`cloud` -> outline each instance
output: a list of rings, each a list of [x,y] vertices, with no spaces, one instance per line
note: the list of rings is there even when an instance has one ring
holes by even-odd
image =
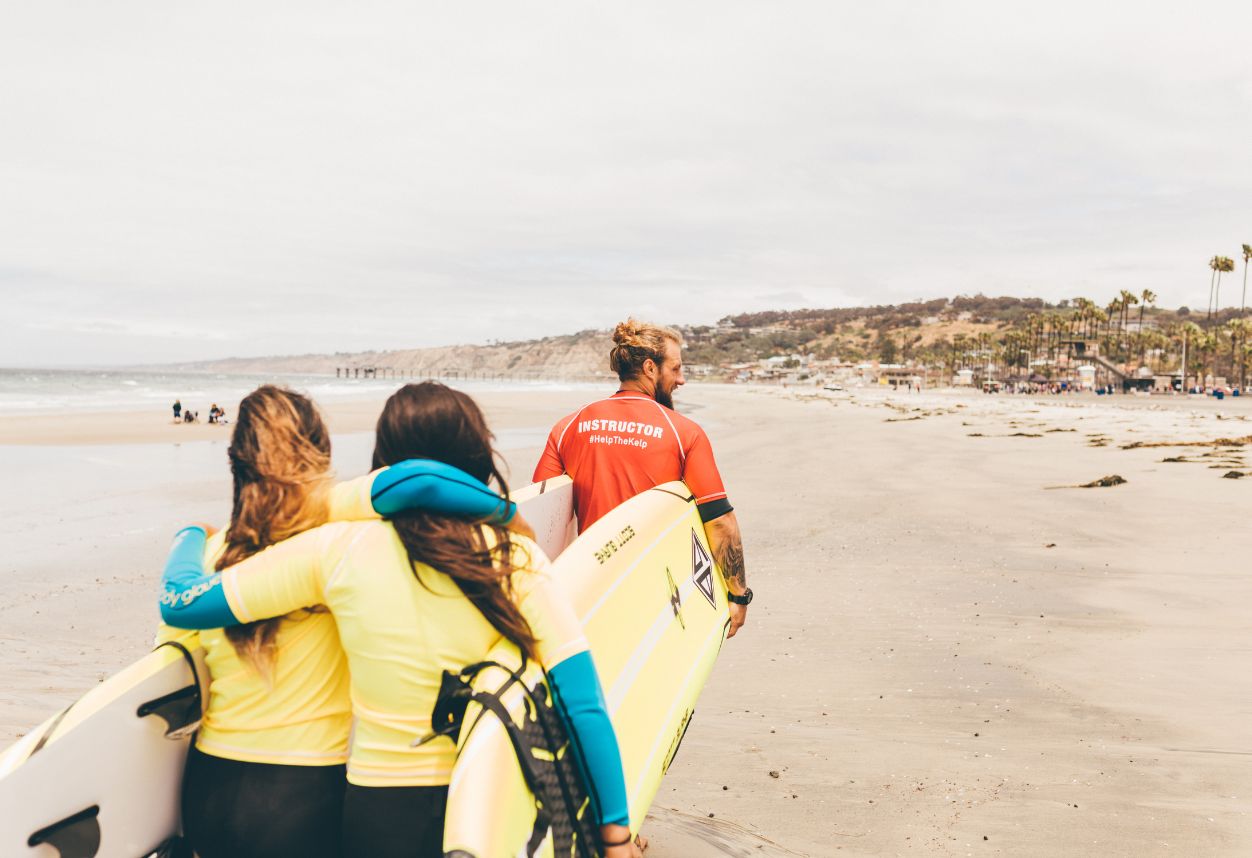
[[[1069,0],[1040,7],[970,1],[939,4],[712,3],[480,8],[381,3],[345,8],[283,2],[194,8],[123,1],[103,7],[27,4],[0,29],[0,110],[8,129],[0,143],[0,290],[6,318],[28,324],[0,343],[0,363],[98,363],[395,347],[538,336],[606,325],[629,313],[696,323],[767,306],[865,304],[975,291],[1063,297],[1152,288],[1165,304],[1196,303],[1207,284],[1206,259],[1252,238],[1244,211],[1252,188],[1240,143],[1252,133],[1252,72],[1246,52],[1215,46],[1210,34],[1247,30],[1252,14],[1243,6],[1203,3],[1137,14]]]

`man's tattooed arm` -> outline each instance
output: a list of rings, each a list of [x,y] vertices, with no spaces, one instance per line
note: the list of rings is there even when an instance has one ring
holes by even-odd
[[[725,580],[729,591],[737,595],[743,595],[747,588],[742,543],[737,519],[733,511],[706,523],[705,527],[713,554]],[[745,623],[748,606],[732,603],[727,606],[729,615],[726,637],[732,638]]]
[[[742,543],[739,526],[734,511],[706,523],[706,532],[709,537],[714,556],[730,591],[737,594],[742,594],[747,586]]]

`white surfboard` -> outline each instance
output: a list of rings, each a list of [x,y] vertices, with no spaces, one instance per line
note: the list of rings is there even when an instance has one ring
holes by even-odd
[[[0,854],[8,858],[137,858],[158,852],[179,831],[179,803],[182,775],[190,739],[201,717],[201,701],[208,690],[201,651],[189,652],[176,645],[164,645],[99,685],[65,710],[33,730],[0,757]]]
[[[573,484],[569,477],[564,475],[527,486],[511,493],[510,499],[518,505],[520,514],[535,531],[535,540],[550,559],[555,560],[577,536],[577,526],[574,507]]]

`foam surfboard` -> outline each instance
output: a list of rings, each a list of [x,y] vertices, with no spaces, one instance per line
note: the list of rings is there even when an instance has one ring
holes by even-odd
[[[179,795],[190,737],[200,717],[200,692],[208,696],[202,649],[184,654],[173,646],[163,646],[96,686],[75,703],[37,727],[0,755],[0,857],[15,858],[137,858],[155,853],[180,832]],[[568,477],[533,485],[514,495],[548,556],[559,554],[574,534],[572,492]]]
[[[729,618],[724,581],[717,572],[693,497],[682,483],[673,482],[648,490],[597,521],[561,552],[554,565],[554,575],[566,589],[584,625],[604,688],[623,758],[632,826],[637,831],[681,742],[727,631]],[[468,706],[458,742],[459,751],[450,786],[444,840],[445,854],[465,858],[554,855],[553,832],[536,831],[536,808],[509,732],[497,717],[480,717],[476,704]],[[532,666],[516,682],[506,670],[488,669],[477,675],[475,691],[490,691],[509,686],[500,699],[520,729],[533,719],[525,691],[542,685],[542,673]],[[514,670],[521,664],[516,648],[501,643],[491,658]],[[566,491],[567,477],[549,481],[541,493]]]
[[[511,493],[510,500],[517,504],[521,515],[535,532],[535,540],[549,558],[555,560],[577,536],[572,480],[567,476],[563,475],[526,486]]]
[[[136,858],[159,852],[178,831],[181,780],[190,738],[200,720],[202,695],[207,693],[201,650],[190,652],[177,645],[164,645],[87,692],[80,700],[30,732],[0,757],[0,856],[18,858]]]

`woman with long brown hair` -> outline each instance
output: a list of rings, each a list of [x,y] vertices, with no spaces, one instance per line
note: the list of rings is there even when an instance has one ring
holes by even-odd
[[[197,633],[210,673],[208,704],[188,761],[182,800],[185,835],[201,858],[290,855],[339,856],[340,822],[351,717],[347,664],[331,614],[310,603],[271,618]],[[336,518],[370,517],[411,506],[433,505],[476,517],[508,518],[510,512],[483,483],[439,463],[408,462],[350,483],[332,485],[330,435],[313,401],[292,391],[266,384],[242,400],[228,453],[233,479],[232,515],[228,528],[202,544],[196,560],[220,570],[251,557],[271,545]],[[219,574],[205,581],[198,596],[206,605],[222,598]],[[165,592],[162,611],[175,613],[188,595]],[[161,639],[174,638],[172,629],[163,629]]]
[[[198,575],[179,556],[204,544],[203,532],[184,529],[172,553],[165,580],[176,601],[192,593],[184,608],[162,611],[167,622],[189,628],[259,619],[313,604],[327,605],[337,624],[350,669],[355,730],[349,755],[344,813],[345,854],[381,858],[441,855],[443,813],[455,754],[454,736],[431,739],[433,710],[443,675],[479,661],[502,635],[545,666],[583,759],[606,857],[625,858],[639,854],[631,841],[620,755],[593,663],[576,616],[547,573],[547,559],[532,540],[497,525],[459,521],[430,511],[395,514],[389,522],[334,522],[293,538],[220,573],[222,605],[201,607],[196,594],[212,576]],[[466,395],[434,382],[405,386],[390,398],[378,423],[374,464],[381,467],[406,459],[436,460],[508,492],[495,461],[491,434],[477,405]]]

